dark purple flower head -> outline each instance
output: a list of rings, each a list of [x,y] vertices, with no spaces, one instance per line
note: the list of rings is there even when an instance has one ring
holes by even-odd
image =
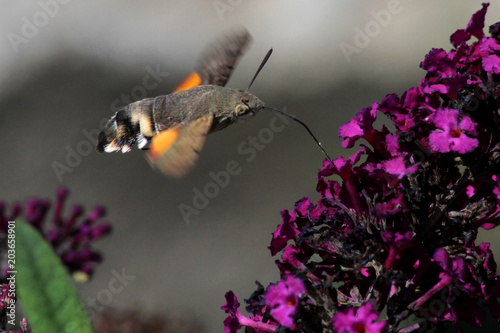
[[[291,222],[294,220],[295,216],[290,214],[288,211],[284,210],[281,214],[283,218],[283,223],[278,226],[277,230],[273,233],[273,237],[271,243],[270,248],[272,255],[274,255],[283,249],[286,245],[289,240],[294,239],[300,233],[297,229]]]
[[[468,135],[476,135],[476,124],[467,116],[463,116],[459,121],[459,111],[457,110],[445,108],[446,109],[438,109],[435,114],[433,121],[437,129],[431,132],[429,136],[429,143],[432,150],[437,152],[446,153],[452,151],[462,154],[473,151],[477,147],[479,142],[478,139],[469,137]]]
[[[418,165],[416,164],[408,166],[404,157],[396,157],[394,158],[385,160],[381,162],[378,166],[378,168],[386,172],[387,174],[396,176],[399,180],[400,179],[409,174],[414,173],[418,169]]]
[[[111,233],[111,224],[100,220],[105,214],[105,209],[101,206],[95,207],[87,217],[83,217],[84,209],[79,205],[74,205],[68,216],[63,216],[65,203],[69,192],[66,188],[60,188],[57,193],[52,220],[47,216],[52,205],[48,200],[33,198],[27,200],[24,206],[18,204],[14,204],[9,215],[5,214],[6,206],[3,202],[0,206],[0,235],[5,235],[7,231],[7,221],[22,219],[34,226],[50,243],[69,271],[81,280],[86,280],[92,275],[95,265],[103,260],[100,253],[92,249],[91,243]]]
[[[270,312],[272,316],[279,324],[288,328],[292,326],[294,322],[293,319],[298,307],[300,299],[305,292],[303,281],[290,275],[285,278],[285,281],[280,281],[275,285],[270,286],[266,294],[266,304],[271,310]]]
[[[499,74],[500,72],[500,57],[497,55],[493,54],[486,57],[482,59],[482,65],[485,71],[494,74]]]
[[[434,259],[439,265],[443,270],[443,275],[447,275],[453,278],[457,278],[463,280],[465,276],[463,276],[466,272],[466,264],[463,258],[458,256],[451,258],[446,250],[442,248],[436,250],[434,254]]]
[[[372,308],[373,307],[371,303],[367,303],[356,309],[350,308],[345,312],[337,312],[333,319],[333,325],[335,328],[337,333],[381,333],[386,325],[385,321],[376,322],[379,316]]]
[[[339,136],[344,139],[341,145],[345,148],[350,148],[354,146],[355,142],[361,138],[365,140],[372,145],[377,152],[384,154],[385,150],[382,144],[384,140],[384,134],[374,129],[373,125],[377,117],[378,107],[379,107],[378,103],[373,103],[371,107],[360,110],[356,115],[356,117],[346,124],[339,128]],[[336,168],[339,168],[338,164]]]
[[[237,298],[232,291],[228,291],[225,296],[227,302],[220,308],[230,315],[224,321],[224,333],[235,332],[241,327],[238,320],[237,315],[239,315],[239,308],[240,304],[237,299]]]
[[[277,259],[276,263],[280,269],[283,274],[290,274],[294,271],[300,271],[307,268],[306,267],[303,262],[306,256],[304,247],[298,247],[292,244],[286,247],[283,251],[282,258],[282,263]]]
[[[266,323],[262,321],[262,316],[258,316],[257,318],[249,318],[242,315],[239,310],[240,303],[239,303],[237,298],[231,290],[225,294],[226,301],[225,305],[220,308],[230,315],[224,320],[224,333],[233,333],[237,332],[240,328],[244,326],[248,327],[253,328],[255,332],[274,332],[277,326],[272,323]]]
[[[445,77],[451,76],[456,74],[455,68],[454,64],[453,59],[450,59],[448,53],[443,49],[432,49],[425,57],[424,61],[420,63],[421,68],[425,70],[429,73],[433,73],[440,76]]]
[[[466,29],[459,29],[451,36],[450,40],[453,46],[457,47],[461,44],[466,42],[473,36],[481,40],[484,36],[483,30],[486,12],[489,5],[489,3],[483,3],[483,8],[474,14],[468,24]]]

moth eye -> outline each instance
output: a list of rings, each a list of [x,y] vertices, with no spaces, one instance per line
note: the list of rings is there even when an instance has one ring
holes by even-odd
[[[248,111],[249,109],[247,105],[243,104],[240,104],[236,106],[236,115],[238,116],[245,115]]]

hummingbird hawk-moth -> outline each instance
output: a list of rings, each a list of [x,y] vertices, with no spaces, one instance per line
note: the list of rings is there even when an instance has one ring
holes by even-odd
[[[209,46],[202,55],[195,69],[171,94],[148,98],[129,104],[118,111],[108,122],[99,134],[96,149],[99,153],[106,152],[128,152],[136,143],[139,149],[148,149],[147,158],[151,164],[168,176],[179,178],[187,174],[194,166],[208,134],[218,131],[236,122],[254,116],[260,109],[267,109],[287,116],[302,124],[309,132],[328,158],[330,159],[319,142],[303,122],[285,113],[266,107],[261,100],[249,92],[225,87],[240,56],[245,52],[252,38],[247,29],[239,28],[226,35],[217,42]],[[272,52],[270,49],[251,82],[250,87]]]
[[[187,174],[193,167],[205,140],[206,135],[222,129],[235,122],[255,115],[264,105],[261,100],[248,92],[225,87],[239,58],[247,48],[252,38],[246,29],[241,28],[225,36],[206,50],[200,59],[196,68],[177,88],[172,94],[145,99],[129,104],[118,111],[108,122],[99,134],[96,149],[99,153],[106,152],[128,152],[136,143],[140,149],[149,149],[147,156],[151,163],[168,176],[181,177]]]

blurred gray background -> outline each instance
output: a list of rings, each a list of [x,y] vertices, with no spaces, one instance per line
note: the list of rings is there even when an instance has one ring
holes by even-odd
[[[401,1],[394,6],[394,1],[254,1],[232,0],[208,1],[55,1],[0,1],[0,94],[1,198],[10,201],[21,200],[34,195],[53,198],[58,187],[65,186],[71,190],[70,203],[82,203],[89,209],[98,204],[106,205],[114,234],[97,244],[106,257],[92,281],[80,287],[83,300],[100,296],[101,301],[118,308],[137,308],[187,316],[192,321],[201,323],[207,332],[222,332],[225,315],[221,309],[226,291],[233,290],[242,303],[255,288],[255,279],[266,285],[280,277],[267,247],[280,218],[280,209],[292,209],[294,202],[307,195],[316,201],[316,173],[323,159],[322,153],[299,124],[291,123],[267,141],[251,162],[237,148],[269,126],[274,115],[264,111],[244,124],[237,124],[208,137],[200,162],[190,176],[180,180],[169,180],[151,169],[140,150],[125,154],[97,155],[84,131],[95,133],[101,120],[112,116],[118,107],[125,105],[122,95],[134,100],[169,93],[193,67],[201,51],[209,41],[234,25],[243,24],[254,36],[253,45],[239,63],[228,86],[245,89],[267,50],[273,46],[274,53],[252,88],[252,92],[273,108],[284,109],[307,123],[332,157],[352,154],[339,148],[338,127],[354,116],[355,112],[390,93],[401,93],[419,82],[424,73],[418,65],[432,47],[451,48],[449,37],[456,29],[465,28],[472,14],[481,8],[481,1]],[[208,173],[224,171],[228,162],[233,160],[240,165],[241,171],[186,223],[178,208],[180,204],[192,206],[196,191],[213,181]],[[135,278],[109,299],[103,298],[114,272],[123,272]],[[346,58],[341,46],[354,45],[358,29],[363,30],[371,26],[373,36]],[[494,2],[488,9],[486,26],[500,20],[500,3]],[[153,80],[146,90],[143,79],[155,69],[163,73]],[[380,25],[374,16],[380,12],[392,12]],[[67,166],[67,172],[57,175],[53,168],[54,163]],[[79,157],[67,161],[69,151],[76,151]],[[499,257],[500,245],[492,245]]]

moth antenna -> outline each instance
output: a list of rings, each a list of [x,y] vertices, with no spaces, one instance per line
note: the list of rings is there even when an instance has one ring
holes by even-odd
[[[300,120],[286,113],[279,110],[263,106],[265,107],[262,108],[273,112],[287,117],[297,122],[303,126],[308,132],[315,141],[322,151],[328,160],[332,165],[334,164],[332,160],[326,151],[321,143],[315,136],[305,123],[304,123]]]
[[[267,53],[263,60],[262,61],[259,67],[251,81],[246,91],[249,91],[250,88],[254,82],[256,78],[266,63],[270,57],[273,51],[272,47]]]

